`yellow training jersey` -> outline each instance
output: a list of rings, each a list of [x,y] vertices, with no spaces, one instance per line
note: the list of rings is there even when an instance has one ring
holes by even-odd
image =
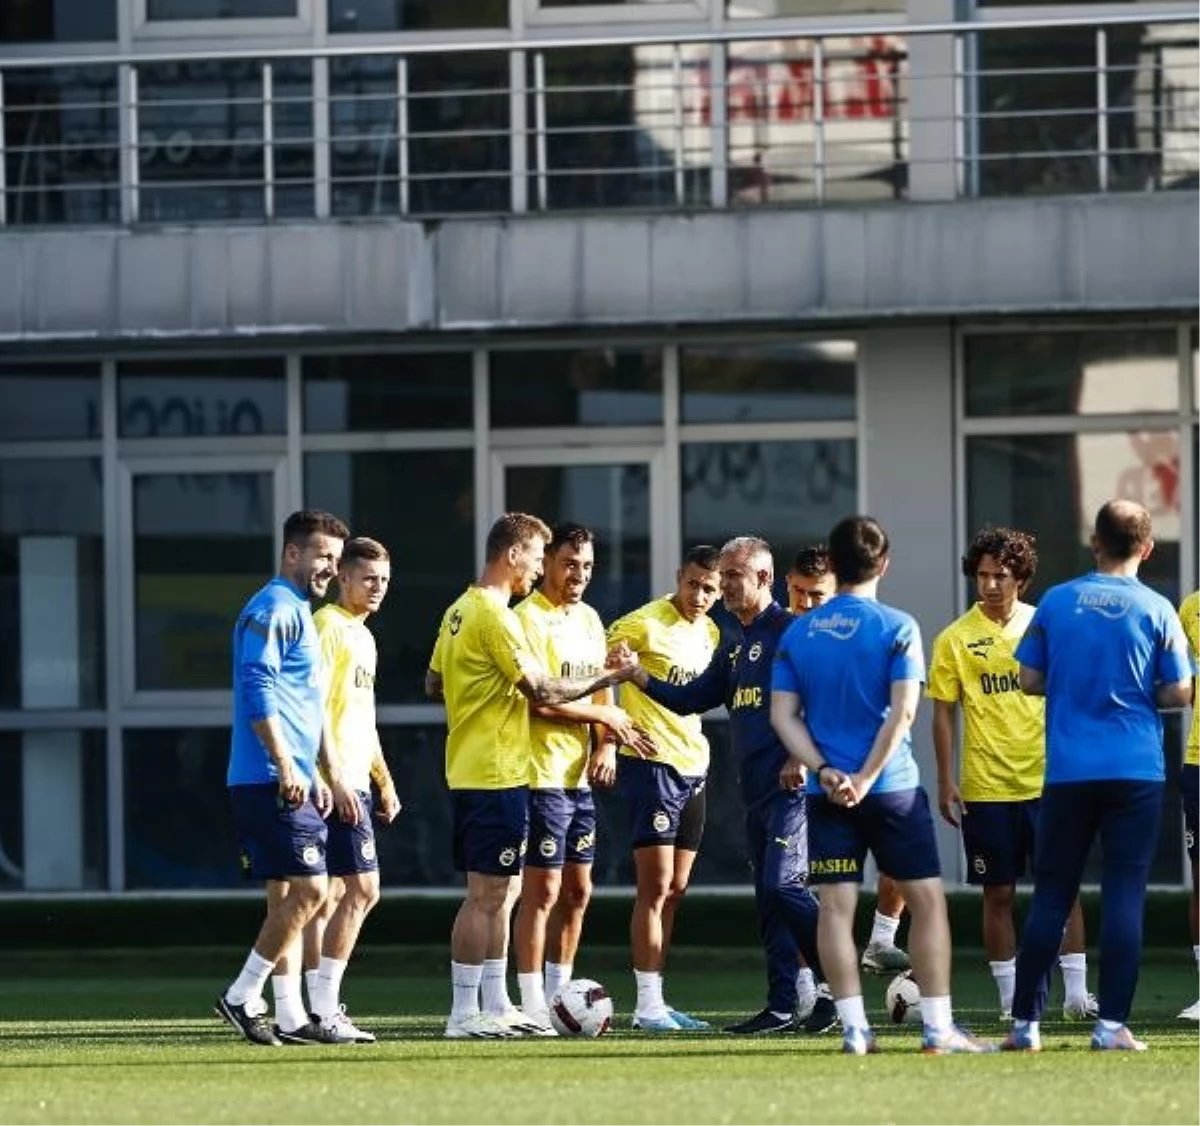
[[[960,791],[964,801],[1021,801],[1041,795],[1045,765],[1044,699],[1025,695],[1021,690],[1015,650],[1034,613],[1033,606],[1017,602],[1012,618],[1003,626],[988,618],[977,604],[939,634],[934,643],[926,695],[932,699],[962,706],[963,722]]]
[[[473,585],[445,612],[429,667],[442,677],[448,727],[446,750],[446,778],[450,789],[506,789],[528,784],[530,754],[528,704],[516,684],[538,666],[528,651],[522,628],[514,612],[483,589]]]
[[[707,668],[720,636],[716,625],[708,616],[692,623],[681,615],[668,596],[650,602],[613,623],[608,632],[609,646],[625,641],[651,676],[677,684],[688,683]],[[655,761],[672,766],[684,776],[699,777],[707,772],[710,746],[702,732],[700,716],[680,716],[649,699],[634,683],[626,683],[620,687],[620,703],[636,723],[652,737],[659,751]],[[621,748],[620,754],[635,755],[632,750]]]
[[[531,653],[543,668],[556,677],[595,677],[603,673],[606,654],[605,631],[594,608],[582,603],[555,608],[540,591],[534,591],[515,608]],[[536,789],[587,788],[586,770],[591,748],[591,732],[589,723],[573,723],[530,715],[531,754],[530,786]]]
[[[322,654],[322,676],[323,694],[336,749],[342,762],[345,781],[356,790],[366,792],[370,786],[370,766],[380,747],[376,724],[374,684],[377,664],[377,649],[373,635],[363,621],[336,604],[327,604],[319,609],[314,616]]]
[[[1193,660],[1200,659],[1200,592],[1193,592],[1184,599],[1179,609],[1179,616],[1191,649]],[[1200,700],[1193,698],[1192,719],[1184,764],[1200,765]],[[1199,679],[1194,684],[1200,685]]]

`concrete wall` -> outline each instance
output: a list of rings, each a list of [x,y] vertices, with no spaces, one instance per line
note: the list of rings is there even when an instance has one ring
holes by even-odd
[[[483,328],[854,320],[894,317],[1195,308],[1200,298],[1194,250],[1200,237],[1195,191],[1129,196],[950,202],[799,211],[767,210],[693,214],[536,217],[420,223],[296,224],[235,228],[6,231],[0,239],[0,343],[88,338],[127,339],[271,334],[436,332]]]

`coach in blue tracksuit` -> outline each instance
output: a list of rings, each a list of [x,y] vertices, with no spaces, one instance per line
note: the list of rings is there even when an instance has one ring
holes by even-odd
[[[807,872],[807,831],[803,790],[782,788],[780,772],[790,759],[771,726],[769,695],[772,664],[780,637],[795,618],[772,599],[773,563],[770,545],[756,537],[738,537],[724,544],[719,561],[721,593],[725,606],[740,622],[739,636],[725,641],[702,674],[685,685],[668,684],[639,669],[634,679],[651,699],[680,714],[700,713],[724,704],[729,711],[731,743],[738,760],[741,789],[746,811],[746,838],[754,872],[755,895],[768,970],[768,1002],[763,1012],[726,1030],[742,1033],[764,1033],[791,1029],[796,1023],[798,952],[814,970],[818,965],[816,941],[818,903],[804,883]],[[824,1031],[821,1027],[810,1018],[809,1031]]]

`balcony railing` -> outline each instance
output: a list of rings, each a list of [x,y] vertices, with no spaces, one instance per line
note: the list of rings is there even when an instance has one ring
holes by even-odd
[[[276,55],[230,52],[0,60],[0,225],[271,221],[280,218],[423,217],[630,208],[690,209],[1196,188],[1198,161],[1197,20],[1149,11],[1083,23],[1061,19],[792,30],[787,25],[673,38],[590,38],[283,51]]]

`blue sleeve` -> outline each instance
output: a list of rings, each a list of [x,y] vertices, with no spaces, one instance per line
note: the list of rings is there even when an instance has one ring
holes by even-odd
[[[277,612],[265,609],[243,617],[239,623],[241,633],[237,666],[234,671],[235,687],[243,703],[245,716],[253,722],[261,720],[278,713],[276,688],[288,642],[286,622]]]
[[[919,627],[914,619],[907,617],[900,622],[893,640],[890,664],[890,682],[909,681],[925,682],[925,663],[922,640]]]
[[[1046,605],[1046,598],[1044,597],[1016,648],[1015,655],[1018,663],[1040,672],[1046,672],[1046,663],[1044,617],[1043,609]]]
[[[728,646],[717,649],[705,671],[687,684],[677,685],[652,677],[648,681],[645,693],[649,698],[679,715],[698,714],[727,703],[728,683],[731,655]]]
[[[779,690],[801,695],[800,680],[786,644],[786,632],[781,640],[772,665],[771,686],[772,691]]]
[[[1191,657],[1188,642],[1180,621],[1172,608],[1159,616],[1159,642],[1155,668],[1156,684],[1171,684],[1190,679],[1196,674],[1196,667]],[[1194,702],[1192,706],[1200,706],[1200,702]]]

